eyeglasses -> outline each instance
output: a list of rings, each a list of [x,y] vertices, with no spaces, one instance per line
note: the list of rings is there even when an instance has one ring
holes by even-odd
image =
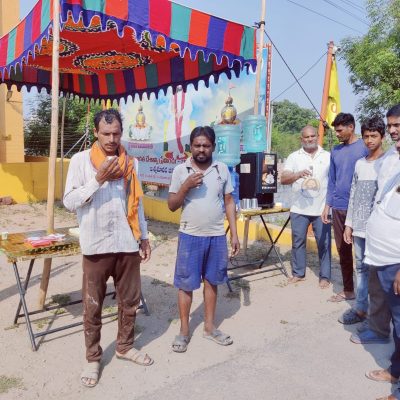
[[[387,124],[387,130],[390,130],[392,128],[399,129],[400,127],[400,123],[395,123],[391,124]]]

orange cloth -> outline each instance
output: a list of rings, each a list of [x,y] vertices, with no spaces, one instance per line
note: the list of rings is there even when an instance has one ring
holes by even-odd
[[[126,152],[125,148],[120,144],[118,151],[118,161],[120,168],[120,175],[116,179],[124,178],[125,183],[125,187],[127,191],[127,219],[136,240],[141,239],[141,233],[138,214],[139,200],[143,195],[142,187],[136,174],[134,166],[134,158],[129,156]],[[92,146],[90,153],[90,158],[94,167],[98,170],[107,157],[101,148],[97,140]]]

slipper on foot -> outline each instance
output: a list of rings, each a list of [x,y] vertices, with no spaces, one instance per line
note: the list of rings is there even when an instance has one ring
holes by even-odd
[[[84,386],[89,388],[93,388],[97,385],[99,378],[100,364],[99,360],[94,362],[89,362],[85,367],[80,377],[80,383]],[[90,381],[95,381],[91,383],[90,382]]]
[[[305,281],[306,279],[305,277],[301,277],[293,276],[288,279],[288,284],[293,284]]]
[[[175,352],[180,353],[186,352],[188,344],[189,344],[190,340],[190,336],[188,335],[184,335],[178,334],[180,335],[175,336],[175,338],[171,346],[172,346],[172,350]]]
[[[116,352],[116,357],[119,359],[130,361],[142,366],[148,366],[152,365],[155,361],[146,353],[142,353],[132,348],[123,354]]]
[[[357,310],[350,309],[346,311],[338,318],[338,322],[339,322],[345,325],[349,325],[357,323],[362,322],[365,320],[366,316],[361,316],[355,311]]]
[[[366,372],[365,375],[367,378],[377,382],[388,382],[394,384],[398,382],[400,378],[393,377],[388,370],[384,369],[380,370],[374,370]]]
[[[203,332],[203,337],[205,338],[213,341],[220,345],[227,346],[232,344],[233,343],[233,339],[228,335],[219,330],[215,329],[210,333]]]
[[[330,302],[336,303],[345,301],[354,300],[355,298],[355,296],[351,296],[349,297],[342,293],[338,293],[329,298],[327,301]]]

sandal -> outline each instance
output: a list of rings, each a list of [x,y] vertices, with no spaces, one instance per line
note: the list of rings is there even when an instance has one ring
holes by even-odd
[[[348,297],[343,293],[338,293],[330,297],[330,298],[326,301],[336,303],[345,301],[354,300],[355,298],[355,296]]]
[[[190,336],[183,335],[179,334],[180,335],[175,336],[175,338],[171,345],[174,352],[181,353],[186,352],[188,344],[189,344],[190,340]]]
[[[374,370],[366,372],[365,375],[367,378],[377,382],[388,382],[393,384],[398,383],[399,379],[392,376],[388,370],[384,369],[380,370]]]
[[[203,338],[205,338],[213,341],[220,345],[227,346],[227,345],[231,345],[233,343],[233,339],[228,335],[220,331],[220,330],[215,329],[210,333],[203,332]]]
[[[288,279],[287,283],[290,284],[294,284],[305,281],[307,279],[304,277],[300,277],[295,276],[288,278]]]
[[[116,357],[119,359],[130,361],[142,366],[148,366],[153,365],[154,361],[147,353],[143,353],[131,348],[131,349],[126,352],[126,353],[122,354],[116,351]]]
[[[84,369],[80,377],[80,383],[84,386],[90,388],[92,388],[97,385],[99,378],[100,364],[99,360],[94,362],[89,362]],[[90,381],[95,381],[91,383],[90,382]]]

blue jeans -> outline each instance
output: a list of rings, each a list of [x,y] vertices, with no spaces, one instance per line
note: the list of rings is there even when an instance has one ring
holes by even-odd
[[[331,276],[331,225],[323,223],[320,216],[311,216],[294,213],[290,213],[292,234],[292,274],[296,277],[304,277],[306,272],[306,249],[307,231],[310,224],[312,225],[313,231],[317,242],[320,265],[320,269],[319,278],[322,279],[330,280]]]
[[[395,346],[394,352],[391,357],[391,365],[389,369],[391,375],[397,378],[400,377],[400,295],[395,295],[393,287],[393,282],[398,271],[400,271],[400,264],[394,264],[377,268],[377,273],[383,289],[391,312],[393,325],[393,335]],[[398,388],[394,394],[398,400],[400,397],[400,393]]]
[[[368,301],[368,291],[369,269],[368,265],[364,264],[363,262],[365,250],[365,238],[353,236],[356,266],[357,284],[356,301],[355,306],[355,310],[367,313],[369,304]]]

